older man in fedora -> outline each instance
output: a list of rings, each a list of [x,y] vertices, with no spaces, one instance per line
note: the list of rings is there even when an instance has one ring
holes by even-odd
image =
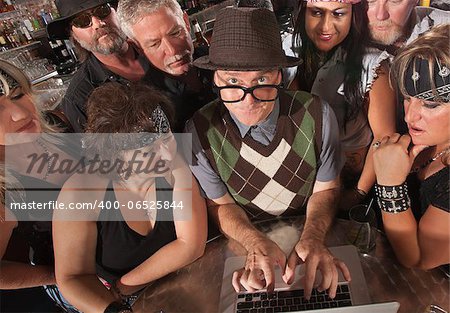
[[[74,76],[64,98],[60,104],[60,108],[64,112],[75,132],[84,132],[84,125],[86,121],[86,101],[91,92],[97,87],[106,82],[113,81],[123,84],[127,84],[131,81],[137,81],[143,78],[149,67],[149,63],[145,56],[139,54],[137,50],[127,41],[127,37],[120,29],[115,9],[109,0],[85,0],[81,1],[63,0],[56,0],[56,5],[62,17],[48,24],[47,31],[49,38],[54,40],[71,38],[82,55],[83,63]]]
[[[214,70],[214,86],[220,98],[200,109],[188,123],[185,129],[193,135],[193,158],[191,169],[198,180],[207,199],[209,212],[225,235],[241,243],[248,253],[245,268],[233,275],[233,285],[238,292],[240,285],[251,291],[266,288],[270,290],[274,288],[274,267],[277,263],[284,271],[283,279],[289,283],[293,281],[295,267],[302,262],[306,264],[305,294],[308,299],[316,276],[316,270],[320,270],[323,278],[317,289],[329,291],[330,298],[335,296],[339,271],[343,272],[345,278],[350,279],[348,270],[344,264],[335,258],[324,245],[324,239],[334,217],[339,189],[338,175],[343,164],[339,143],[337,121],[328,104],[304,92],[283,91],[281,68],[299,65],[300,59],[284,56],[275,16],[270,10],[259,8],[226,8],[218,14],[213,33],[209,55],[193,61],[195,66],[206,69]],[[306,219],[302,235],[287,258],[277,244],[255,228],[252,223],[257,220],[304,213],[306,207]]]

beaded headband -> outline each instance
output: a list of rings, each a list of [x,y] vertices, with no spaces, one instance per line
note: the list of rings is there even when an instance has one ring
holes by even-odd
[[[437,59],[431,73],[434,77],[430,77],[430,65],[428,61],[417,57],[413,62],[411,62],[406,70],[404,78],[404,84],[407,94],[413,97],[424,100],[440,102],[450,102],[450,70],[448,65],[442,64]],[[435,86],[432,86],[430,82],[434,82]]]
[[[356,4],[362,1],[360,0],[304,0],[302,1],[309,2],[336,2],[348,4]]]
[[[149,145],[171,131],[169,119],[159,105],[153,110],[153,111],[148,119],[152,126],[155,132],[150,132],[142,126],[137,126],[133,128],[133,132],[129,133],[117,134],[121,136],[114,137],[114,146],[121,150],[132,150],[141,148]],[[94,136],[99,134],[87,133],[85,138],[81,138],[82,148],[86,149],[92,143]]]
[[[17,80],[16,80],[11,76],[7,73],[0,69],[0,96],[5,95],[9,95],[12,90],[20,85]]]
[[[152,113],[149,119],[154,128],[155,132],[150,133],[142,126],[138,126],[133,129],[134,133],[132,139],[128,141],[124,141],[122,146],[122,150],[131,150],[141,148],[147,146],[151,144],[158,139],[162,137],[162,135],[170,132],[170,124],[168,119],[166,115],[159,105],[158,105]]]

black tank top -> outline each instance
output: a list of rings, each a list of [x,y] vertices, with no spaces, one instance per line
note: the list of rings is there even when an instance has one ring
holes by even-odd
[[[153,229],[148,235],[144,236],[131,229],[124,220],[120,210],[102,210],[100,221],[97,221],[98,238],[97,239],[96,260],[97,274],[110,283],[137,267],[161,248],[176,239],[175,226],[173,220],[173,213],[171,209],[167,210],[158,210],[155,224]],[[156,197],[158,201],[168,201],[172,204],[172,192],[166,192],[172,187],[162,178],[156,178]],[[113,188],[112,182],[110,182],[105,195],[105,201],[116,201],[116,197]],[[164,220],[161,220],[161,214],[169,214],[169,216],[164,216]]]
[[[18,225],[13,231],[10,241],[10,245],[14,245],[14,242],[20,238],[26,242],[29,248],[32,248],[32,251],[27,252],[32,263],[36,265],[54,265],[54,258],[52,238],[52,210],[11,209],[11,211],[15,216],[18,221]],[[56,201],[61,187],[39,179],[29,176],[22,175],[16,172],[11,172],[14,176],[25,189],[20,189],[21,193],[11,191],[7,194],[6,199],[7,203],[24,203],[28,204],[32,202],[46,204],[52,201]]]
[[[33,251],[25,251],[29,256],[32,263],[36,265],[54,265],[54,256],[52,238],[52,218],[53,212],[49,206],[42,206],[47,209],[32,210],[30,209],[10,209],[18,221],[18,225],[13,231],[9,244],[12,248],[17,240],[24,240]],[[8,190],[5,197],[6,203],[22,203],[29,204],[32,202],[46,205],[57,200],[63,183],[57,185],[35,177],[21,174],[14,170],[10,169],[10,175],[14,177],[19,182],[18,190]],[[55,147],[66,153],[74,159],[75,165],[80,157],[79,142],[82,134],[72,134],[68,138],[66,134],[56,133],[43,133],[41,140],[49,147]]]
[[[450,206],[449,202],[450,188],[449,180],[450,174],[450,166],[447,166],[422,181],[419,180],[416,173],[410,174],[407,179],[409,192],[413,212],[417,220],[419,220],[425,212],[430,204],[446,212],[450,212]]]

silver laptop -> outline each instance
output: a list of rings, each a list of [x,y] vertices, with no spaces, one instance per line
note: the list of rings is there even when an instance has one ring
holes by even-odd
[[[245,261],[245,256],[235,257],[231,257],[226,260],[223,277],[220,300],[220,312],[228,313],[279,312],[306,312],[317,313],[321,312],[340,313],[353,313],[360,312],[383,313],[397,313],[399,306],[399,302],[391,302],[371,304],[371,302],[358,253],[355,247],[351,245],[335,247],[329,249],[336,257],[344,261],[350,271],[352,279],[350,283],[347,283],[339,272],[339,281],[338,294],[334,300],[329,299],[325,293],[320,293],[314,290],[310,301],[306,301],[302,296],[303,290],[299,277],[303,276],[304,273],[302,265],[297,267],[295,276],[297,279],[292,285],[288,285],[283,282],[280,268],[276,268],[275,275],[276,279],[275,286],[275,292],[272,294],[267,294],[264,290],[254,293],[244,292],[236,293],[232,285],[232,276],[234,271],[243,268]],[[321,281],[320,272],[319,271],[316,280]]]

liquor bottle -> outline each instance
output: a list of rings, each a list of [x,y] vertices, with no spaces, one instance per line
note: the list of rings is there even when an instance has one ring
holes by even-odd
[[[24,25],[21,27],[22,31],[22,32],[28,41],[29,42],[33,41],[33,39],[29,31],[28,32],[28,28]]]
[[[21,45],[25,45],[29,43],[28,39],[27,39],[22,30],[19,22],[16,22],[12,24],[14,28],[14,33],[20,44]]]
[[[30,16],[33,19],[31,19],[33,26],[34,30],[36,31],[44,27],[40,24],[42,23],[40,17],[38,20],[37,15],[35,11],[35,14]]]
[[[50,7],[49,11],[51,14],[53,19],[56,19],[60,17],[59,11],[58,10],[56,6],[54,1],[50,1]]]
[[[51,23],[52,19],[50,15],[43,9],[41,9],[39,14],[41,17],[43,24],[44,22],[44,28],[50,21]]]
[[[4,34],[0,34],[0,49],[1,51],[5,51],[9,48],[7,48],[7,43],[4,36],[2,35]]]
[[[59,49],[61,52],[61,54],[65,61],[71,60],[71,57],[68,51],[64,42],[60,40],[56,40],[56,44],[57,44]]]
[[[5,34],[4,29],[3,23],[0,23],[0,49],[3,51],[5,51],[11,48],[11,44]]]
[[[0,52],[4,52],[8,50],[7,46],[6,45],[6,40],[5,42],[4,37],[0,36]]]
[[[19,40],[16,38],[12,27],[9,24],[7,20],[4,20],[3,23],[3,27],[5,36],[10,43],[12,48],[14,48],[20,46]]]
[[[209,43],[205,37],[202,32],[202,30],[197,20],[193,18],[192,22],[194,34],[196,38],[194,44],[199,47],[200,46],[209,47]]]
[[[65,43],[60,40],[50,40],[49,43],[56,57],[57,64],[60,65],[72,60],[72,58],[66,48]]]
[[[71,57],[73,62],[76,63],[78,62],[78,57],[75,51],[75,48],[73,44],[70,40],[65,39],[64,42],[67,49]]]
[[[29,43],[32,38],[25,35],[25,34],[22,27],[23,26],[21,21],[19,19],[15,20],[11,20],[11,24],[14,30],[14,32],[17,38],[18,38],[21,45],[25,45]]]
[[[23,23],[29,32],[33,32],[35,30],[32,23],[33,17],[32,19],[31,13],[27,10],[25,10],[22,15]]]
[[[6,0],[4,1],[6,5],[6,11],[14,11],[15,9],[14,5],[12,4],[11,0]]]

